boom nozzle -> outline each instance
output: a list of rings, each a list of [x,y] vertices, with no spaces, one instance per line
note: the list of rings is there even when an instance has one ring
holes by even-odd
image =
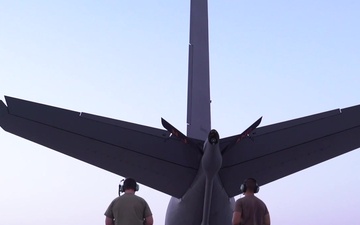
[[[213,129],[214,130],[211,130],[208,136],[208,139],[209,143],[213,145],[218,143],[219,139],[219,135],[217,131]]]

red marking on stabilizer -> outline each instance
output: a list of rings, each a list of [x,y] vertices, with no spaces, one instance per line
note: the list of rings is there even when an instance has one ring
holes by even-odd
[[[173,128],[171,133],[177,137],[179,137],[179,133],[174,129]]]
[[[244,133],[240,135],[240,137],[236,140],[236,144],[237,143],[244,138],[249,136],[249,132],[250,133],[252,129],[250,129],[246,130],[245,132],[242,132]]]

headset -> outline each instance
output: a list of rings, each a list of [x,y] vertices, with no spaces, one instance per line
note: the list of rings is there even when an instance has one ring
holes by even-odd
[[[120,181],[119,188],[119,197],[121,193],[121,192],[125,192],[125,190],[131,188],[129,189],[135,188],[135,191],[138,191],[139,190],[139,186],[133,178],[125,178],[127,179],[123,179]]]
[[[250,180],[254,181],[255,182],[254,193],[258,193],[260,188],[257,182],[254,178],[248,178],[244,180],[243,184],[241,184],[240,189],[243,193],[245,193],[247,189],[247,187],[246,183]]]

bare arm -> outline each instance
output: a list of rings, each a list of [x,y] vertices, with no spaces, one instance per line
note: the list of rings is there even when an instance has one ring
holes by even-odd
[[[105,220],[105,225],[114,225],[114,220],[112,218],[108,217],[106,217]]]
[[[266,214],[264,218],[264,224],[266,225],[270,225],[270,215],[268,214]]]
[[[233,213],[232,224],[235,225],[239,225],[241,221],[241,212],[234,211]]]
[[[152,215],[145,218],[145,225],[153,225],[153,219]]]

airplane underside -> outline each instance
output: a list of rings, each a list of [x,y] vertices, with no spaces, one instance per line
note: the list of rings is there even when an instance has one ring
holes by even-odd
[[[181,225],[185,224],[194,225],[204,225],[203,216],[204,197],[205,181],[205,177],[202,172],[186,194],[180,199],[173,197],[171,197],[167,210],[166,215],[165,221],[165,225]],[[234,198],[229,198],[221,185],[219,177],[216,177],[214,180],[213,191],[211,199],[211,205],[209,217],[208,219],[209,225],[218,225],[231,224],[232,212],[234,205]],[[189,210],[189,206],[191,206],[191,210]]]

